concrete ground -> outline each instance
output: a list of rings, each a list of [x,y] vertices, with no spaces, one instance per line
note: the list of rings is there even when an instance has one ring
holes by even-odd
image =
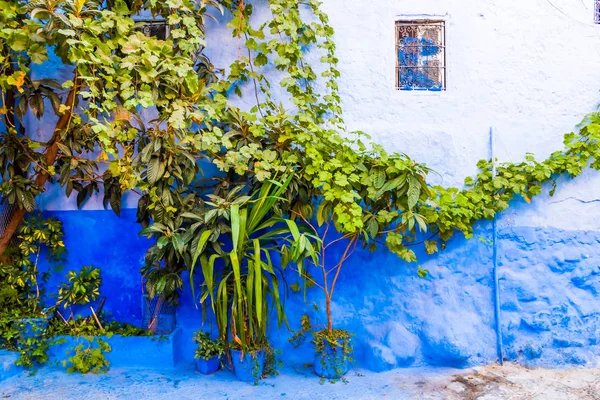
[[[279,376],[262,381],[257,387],[237,381],[230,371],[221,371],[211,376],[203,376],[190,369],[183,369],[167,372],[115,368],[103,375],[89,375],[67,374],[61,369],[44,368],[32,377],[25,374],[13,376],[0,383],[0,398],[9,399],[61,400],[78,399],[94,400],[123,399],[147,400],[212,399],[287,399],[310,400],[359,399],[363,400],[396,399],[440,399],[461,400],[466,399],[539,400],[600,399],[600,369],[573,369],[565,370],[531,369],[509,363],[502,367],[494,365],[465,370],[437,369],[406,369],[380,373],[375,373],[358,370],[347,374],[347,383],[321,383],[308,367],[285,368]]]

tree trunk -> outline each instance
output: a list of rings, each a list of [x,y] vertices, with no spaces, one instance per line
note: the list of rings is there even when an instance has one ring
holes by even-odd
[[[76,78],[75,83],[69,92],[66,102],[68,109],[59,119],[54,130],[53,136],[50,141],[50,145],[46,149],[46,165],[51,166],[55,164],[58,153],[59,134],[67,127],[71,117],[77,91],[78,83]],[[4,258],[6,249],[9,245],[12,238],[17,231],[23,219],[27,212],[25,209],[21,208],[14,213],[0,238],[0,257]],[[40,170],[37,175],[34,181],[36,186],[43,188],[50,177],[44,170]]]
[[[330,296],[326,296],[326,304],[327,324],[327,331],[330,336],[333,332],[332,320],[331,307],[331,300]]]
[[[156,303],[152,318],[151,319],[147,328],[152,334],[156,334],[158,326],[158,322],[159,314],[161,308],[164,301],[164,297],[163,296],[159,296]]]

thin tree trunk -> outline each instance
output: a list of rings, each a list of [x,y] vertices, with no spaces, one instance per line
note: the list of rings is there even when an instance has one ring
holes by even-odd
[[[159,314],[161,308],[164,301],[164,297],[163,296],[159,296],[154,310],[153,315],[149,323],[147,328],[152,334],[156,334],[158,326],[158,322]]]
[[[75,83],[69,92],[66,102],[68,108],[65,112],[59,119],[54,130],[53,136],[50,141],[50,145],[46,149],[46,165],[51,166],[55,164],[58,152],[59,133],[68,126],[72,113],[78,88],[78,81],[76,76]],[[12,238],[17,231],[23,219],[27,212],[24,208],[19,208],[12,216],[0,239],[0,256],[3,258]],[[40,170],[37,175],[34,181],[36,186],[43,188],[50,177],[44,170]]]
[[[323,245],[321,248],[321,261],[320,266],[322,270],[323,276],[323,289],[325,293],[326,303],[327,327],[327,333],[331,336],[333,328],[332,324],[331,305],[331,298],[328,281],[326,265],[326,253],[325,253],[327,246],[324,246],[325,241],[325,237],[329,228],[329,221],[322,239],[323,241]]]
[[[327,331],[330,336],[333,332],[332,318],[331,309],[331,298],[327,294],[326,299],[326,304],[327,324]]]

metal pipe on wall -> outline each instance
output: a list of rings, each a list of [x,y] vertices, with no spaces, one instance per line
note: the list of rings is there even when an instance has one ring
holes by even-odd
[[[492,253],[493,269],[494,295],[495,317],[495,327],[496,335],[497,353],[499,364],[503,366],[503,347],[501,326],[499,282],[498,272],[497,251],[497,219],[495,214],[492,223],[492,237],[493,255]],[[495,143],[494,128],[490,126],[490,147],[492,167],[492,180],[496,175]]]

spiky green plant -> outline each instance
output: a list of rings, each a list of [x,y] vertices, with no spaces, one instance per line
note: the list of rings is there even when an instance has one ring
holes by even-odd
[[[278,204],[286,201],[281,197],[294,177],[290,174],[279,180],[270,180],[263,182],[254,194],[238,196],[241,201],[233,200],[225,209],[224,218],[229,221],[230,230],[224,235],[232,248],[228,251],[203,251],[205,242],[210,235],[209,229],[202,235],[190,269],[190,281],[194,290],[194,275],[196,263],[199,259],[204,279],[200,301],[204,306],[209,305],[215,315],[220,336],[223,341],[232,340],[234,346],[245,351],[251,351],[263,348],[267,343],[267,326],[270,312],[275,310],[279,327],[285,321],[284,304],[281,292],[281,285],[288,262],[298,263],[298,271],[303,271],[303,259],[307,257],[317,259],[318,240],[312,235],[302,232],[294,221],[283,216]],[[280,266],[273,261],[273,254],[279,254]],[[223,268],[218,268],[218,260],[222,260]]]

